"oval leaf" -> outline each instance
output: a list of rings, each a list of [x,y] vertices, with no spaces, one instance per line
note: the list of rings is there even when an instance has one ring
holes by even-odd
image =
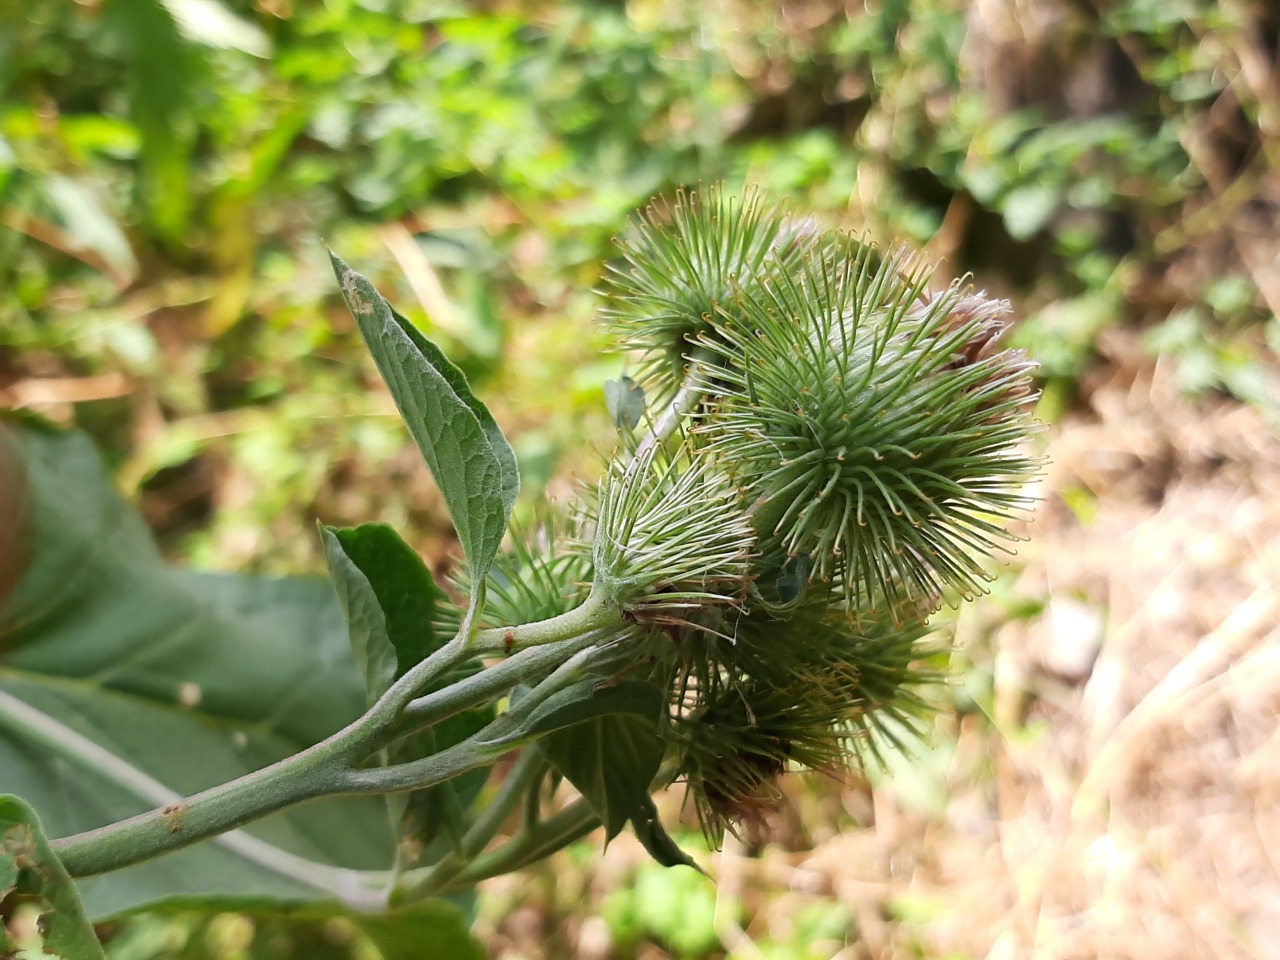
[[[402,416],[439,487],[467,557],[475,583],[483,583],[505,532],[519,487],[519,475],[513,450],[486,407],[472,393],[463,374],[405,318],[396,313],[369,281],[330,252],[342,293]]]

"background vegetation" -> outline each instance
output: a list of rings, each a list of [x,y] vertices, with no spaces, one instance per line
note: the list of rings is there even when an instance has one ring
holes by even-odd
[[[337,295],[319,239],[324,237],[460,362],[511,435],[529,488],[561,493],[598,463],[590,442],[610,442],[600,384],[626,362],[600,354],[593,290],[628,214],[653,195],[700,182],[750,183],[883,243],[902,239],[1016,304],[1018,341],[1042,364],[1052,469],[1033,543],[996,583],[992,599],[961,616],[958,672],[932,742],[884,784],[793,783],[772,837],[746,838],[707,858],[720,882],[648,866],[621,840],[601,859],[593,842],[532,880],[494,884],[480,897],[479,924],[495,956],[1024,956],[1262,956],[1280,937],[1274,851],[1277,772],[1275,628],[1280,457],[1274,435],[1280,292],[1280,12],[1263,0],[896,0],[770,4],[751,0],[464,4],[435,0],[0,0],[0,402],[88,429],[172,557],[199,566],[280,572],[323,568],[313,523],[393,522],[439,570],[452,556],[444,516]],[[369,956],[357,930],[279,918],[185,916],[126,920],[109,944],[117,958]],[[1195,704],[1200,721],[1167,726]]]

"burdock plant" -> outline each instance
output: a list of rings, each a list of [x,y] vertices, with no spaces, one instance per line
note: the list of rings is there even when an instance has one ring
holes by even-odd
[[[651,794],[681,783],[708,836],[762,822],[776,801],[776,780],[797,767],[836,771],[858,762],[925,713],[918,686],[934,676],[918,666],[935,609],[981,591],[991,553],[1005,548],[1038,462],[1029,452],[1031,363],[1000,343],[1009,306],[959,282],[944,285],[912,254],[878,248],[763,201],[713,189],[652,206],[631,225],[605,284],[604,327],[633,358],[633,376],[605,386],[620,442],[599,478],[568,511],[522,532],[507,530],[519,483],[512,447],[458,370],[358,274],[334,256],[339,287],[450,510],[466,558],[450,590],[437,588],[414,553],[386,526],[321,531],[367,694],[368,710],[344,729],[300,754],[160,810],[52,843],[52,852],[73,877],[114,870],[220,834],[274,811],[328,794],[385,794],[395,819],[399,847],[386,872],[345,875],[329,894],[362,907],[413,902],[531,863],[602,825],[609,839],[628,824],[659,862],[689,863],[659,823]],[[553,787],[566,779],[578,798],[560,799]]]

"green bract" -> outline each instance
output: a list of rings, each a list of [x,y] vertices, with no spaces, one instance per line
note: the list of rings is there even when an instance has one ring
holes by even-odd
[[[726,825],[758,820],[774,800],[773,778],[791,766],[836,769],[876,749],[877,737],[893,737],[896,728],[913,729],[927,706],[913,688],[938,676],[917,668],[926,629],[923,614],[904,626],[886,616],[853,624],[832,598],[815,591],[783,618],[758,605],[749,610],[701,611],[695,622],[677,633],[652,632],[644,646],[670,690],[672,733],[679,755],[679,774],[689,786],[706,833],[716,840]]]
[[[687,611],[710,604],[738,604],[744,599],[749,578],[750,555],[756,538],[737,491],[706,457],[692,451],[685,437],[679,436],[680,446],[673,454],[654,444],[641,449],[627,465],[613,464],[600,486],[595,510],[593,551],[596,581],[604,594],[619,603],[635,620],[687,620]]]
[[[486,599],[481,623],[486,627],[499,627],[542,620],[568,612],[586,599],[592,580],[591,559],[558,533],[559,522],[548,520],[531,526],[513,526],[507,548],[497,555],[486,579]],[[456,607],[443,605],[436,610],[435,626],[438,632],[452,633],[459,628],[463,612]],[[469,567],[464,565],[450,578],[455,593],[465,596],[473,591],[473,583]]]

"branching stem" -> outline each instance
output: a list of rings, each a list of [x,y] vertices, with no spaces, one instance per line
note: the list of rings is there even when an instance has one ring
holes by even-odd
[[[620,612],[594,595],[577,608],[556,618],[518,626],[476,631],[468,644],[461,633],[403,676],[360,718],[320,743],[251,774],[125,820],[53,842],[54,849],[72,876],[88,876],[126,867],[213,837],[295,804],[327,795],[392,792],[426,787],[487,764],[521,744],[515,742],[499,746],[483,741],[489,730],[427,758],[394,767],[363,769],[359,767],[369,756],[403,736],[464,708],[488,700],[531,676],[551,674],[549,688],[530,700],[535,702],[566,682],[554,672],[621,624]],[[422,698],[416,709],[410,709],[418,692],[467,659],[509,650],[519,651],[509,659]]]

